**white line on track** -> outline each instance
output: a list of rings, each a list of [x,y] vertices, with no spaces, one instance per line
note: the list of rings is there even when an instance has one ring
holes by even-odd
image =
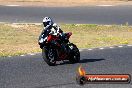
[[[108,47],[111,48],[115,48],[113,47]]]
[[[124,46],[117,46],[121,48],[122,47]]]
[[[98,48],[102,50],[103,49],[105,48]]]
[[[126,45],[128,46],[132,46],[132,45]]]
[[[79,51],[83,51],[81,48]]]
[[[10,57],[12,56],[7,56]]]
[[[90,50],[94,50],[92,49],[87,49]]]
[[[6,5],[4,6],[13,7],[17,7],[21,5],[15,5],[11,4],[13,5]]]
[[[26,56],[24,55],[19,55],[22,56]]]
[[[29,53],[29,55],[36,55],[33,53]]]

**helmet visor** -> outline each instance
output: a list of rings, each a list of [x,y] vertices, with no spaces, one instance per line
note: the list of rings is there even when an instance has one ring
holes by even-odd
[[[48,26],[47,25],[47,23],[45,22],[43,22],[44,27]]]
[[[48,23],[50,22],[43,22],[44,27],[45,27],[50,24]]]

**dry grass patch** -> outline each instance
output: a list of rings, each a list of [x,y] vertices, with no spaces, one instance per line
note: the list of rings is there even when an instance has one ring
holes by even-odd
[[[36,52],[40,51],[38,47],[39,47],[37,43],[38,36],[41,30],[39,29],[41,28],[34,25],[18,25],[4,24],[0,24],[0,41],[1,39],[0,44],[0,56],[14,55],[18,55],[27,53]]]
[[[73,34],[71,37],[70,41],[74,43],[80,48],[89,48],[105,46],[109,46],[127,44],[132,44],[132,26],[113,25],[108,25],[110,26],[104,25],[86,24],[79,25],[73,24],[62,24],[60,25],[64,31],[65,32],[72,32]],[[39,48],[38,41],[38,37],[42,30],[42,26],[41,25],[39,26],[31,24],[0,24],[0,56],[5,56],[18,55],[35,52],[39,52],[41,51]]]
[[[63,29],[68,29],[64,31],[72,31],[73,33],[73,37],[72,35],[71,41],[75,43],[80,48],[86,48],[95,47],[108,46],[117,45],[128,44],[132,44],[132,27],[130,26],[122,26],[112,25],[108,26],[100,25],[89,25],[85,24],[87,25],[77,25],[79,26],[73,25],[67,25],[68,28],[64,28],[67,26],[63,26],[62,25]]]

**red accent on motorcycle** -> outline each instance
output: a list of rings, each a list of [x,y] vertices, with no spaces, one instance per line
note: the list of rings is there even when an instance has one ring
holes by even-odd
[[[47,40],[49,43],[52,39],[52,35],[49,35],[47,39]]]
[[[67,33],[68,40],[72,34],[72,32],[71,32]]]
[[[47,41],[50,42],[52,40],[57,40],[58,38],[58,37],[53,35],[49,35]]]

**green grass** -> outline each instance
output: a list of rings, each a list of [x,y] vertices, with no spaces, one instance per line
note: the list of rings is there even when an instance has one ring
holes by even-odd
[[[70,41],[74,43],[80,48],[92,48],[96,47],[109,46],[127,44],[132,44],[132,26],[126,25],[105,25],[87,24],[62,24],[60,25],[64,32],[72,32],[73,34],[70,39]],[[24,54],[36,52],[40,52],[42,50],[40,49],[39,48],[38,42],[38,37],[42,30],[42,25],[38,26],[31,24],[0,24],[0,56],[11,56]]]
[[[91,25],[92,24],[88,25],[63,25],[62,28],[67,30],[64,31],[72,31],[73,33],[73,37],[72,35],[71,41],[77,44],[79,48],[87,48],[94,47],[109,46],[117,45],[128,44],[132,44],[132,28],[131,26],[127,26],[111,25],[107,26],[103,25],[93,25],[95,24]]]

